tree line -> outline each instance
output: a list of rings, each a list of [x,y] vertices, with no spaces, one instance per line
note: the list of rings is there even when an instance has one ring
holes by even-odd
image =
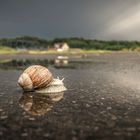
[[[80,38],[59,38],[52,40],[48,40],[36,37],[24,36],[23,37],[11,38],[6,38],[0,39],[0,45],[3,46],[7,46],[18,49],[23,49],[21,48],[28,49],[46,49],[53,48],[53,44],[55,43],[66,42],[70,47],[71,48],[77,48],[89,50],[91,49],[100,50],[113,50],[117,51],[118,50],[122,50],[126,49],[131,50],[140,49],[140,42],[138,41],[114,41],[116,40],[109,41],[95,40]]]

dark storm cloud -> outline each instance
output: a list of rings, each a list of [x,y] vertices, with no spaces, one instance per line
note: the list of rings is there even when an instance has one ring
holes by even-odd
[[[125,39],[138,39],[139,34],[137,31],[139,28],[139,21],[134,19],[139,17],[139,0],[123,0],[125,1],[119,0],[0,0],[0,37],[11,37],[25,35],[29,35],[38,36],[46,38],[65,37],[83,37],[87,38],[110,39]],[[127,28],[127,32],[125,28],[124,30],[123,24],[127,24],[127,22],[131,22]]]

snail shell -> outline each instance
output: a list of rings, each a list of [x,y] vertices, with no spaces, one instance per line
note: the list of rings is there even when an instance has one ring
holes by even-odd
[[[51,72],[45,67],[38,65],[34,65],[29,67],[22,73],[18,80],[18,84],[24,89],[22,90],[31,90],[29,91],[39,89],[46,87],[48,87],[53,80],[53,77]]]

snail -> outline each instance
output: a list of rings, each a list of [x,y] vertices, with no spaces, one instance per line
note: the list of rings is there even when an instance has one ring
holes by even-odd
[[[25,91],[34,91],[40,93],[52,93],[61,92],[67,90],[66,87],[65,87],[63,82],[64,78],[61,80],[58,78],[54,79],[52,74],[46,67],[39,65],[35,65],[31,66],[26,69],[25,70],[21,75],[18,80],[18,83],[21,88]]]

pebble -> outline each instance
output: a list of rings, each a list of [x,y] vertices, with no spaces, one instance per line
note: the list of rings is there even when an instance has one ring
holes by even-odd
[[[126,129],[128,130],[126,131],[136,131],[136,128],[132,127],[130,127]]]
[[[94,126],[94,131],[98,131],[99,129],[99,127],[97,125],[95,128]]]
[[[72,101],[72,103],[76,103],[76,101]]]
[[[140,127],[136,128],[139,130],[140,130]]]
[[[79,140],[74,136],[73,135],[72,140]]]
[[[1,116],[0,119],[7,119],[9,117],[5,115],[3,116]]]
[[[104,105],[101,101],[100,105]]]
[[[114,122],[116,121],[110,121],[108,122],[107,123],[108,127],[112,128],[113,127],[114,127],[116,123]]]
[[[34,121],[35,119],[36,118],[30,117],[29,120]]]
[[[22,132],[21,136],[25,137],[29,135],[27,133],[23,133]]]
[[[4,93],[0,93],[0,95],[4,95]]]
[[[86,107],[89,108],[91,106],[88,104],[86,104]]]
[[[12,105],[13,103],[13,101],[11,101],[8,103]]]
[[[127,136],[131,137],[132,135],[133,134],[129,132],[128,131]]]
[[[114,135],[119,136],[121,135],[121,132],[114,132]]]
[[[113,108],[111,107],[107,107],[107,110],[111,110]]]
[[[115,115],[111,114],[111,119],[113,120],[117,120],[117,117]]]
[[[76,131],[72,130],[71,134],[72,132],[72,135],[76,135]]]
[[[50,135],[49,133],[46,133],[42,136],[47,137],[51,136]]]
[[[80,89],[80,91],[86,91],[84,89]]]
[[[0,131],[0,136],[4,135],[2,134],[4,133]]]
[[[137,118],[136,121],[139,122],[140,122],[140,118]]]
[[[31,116],[27,115],[24,115],[24,118],[29,118]]]
[[[102,111],[99,113],[104,114],[106,113],[106,111]]]

